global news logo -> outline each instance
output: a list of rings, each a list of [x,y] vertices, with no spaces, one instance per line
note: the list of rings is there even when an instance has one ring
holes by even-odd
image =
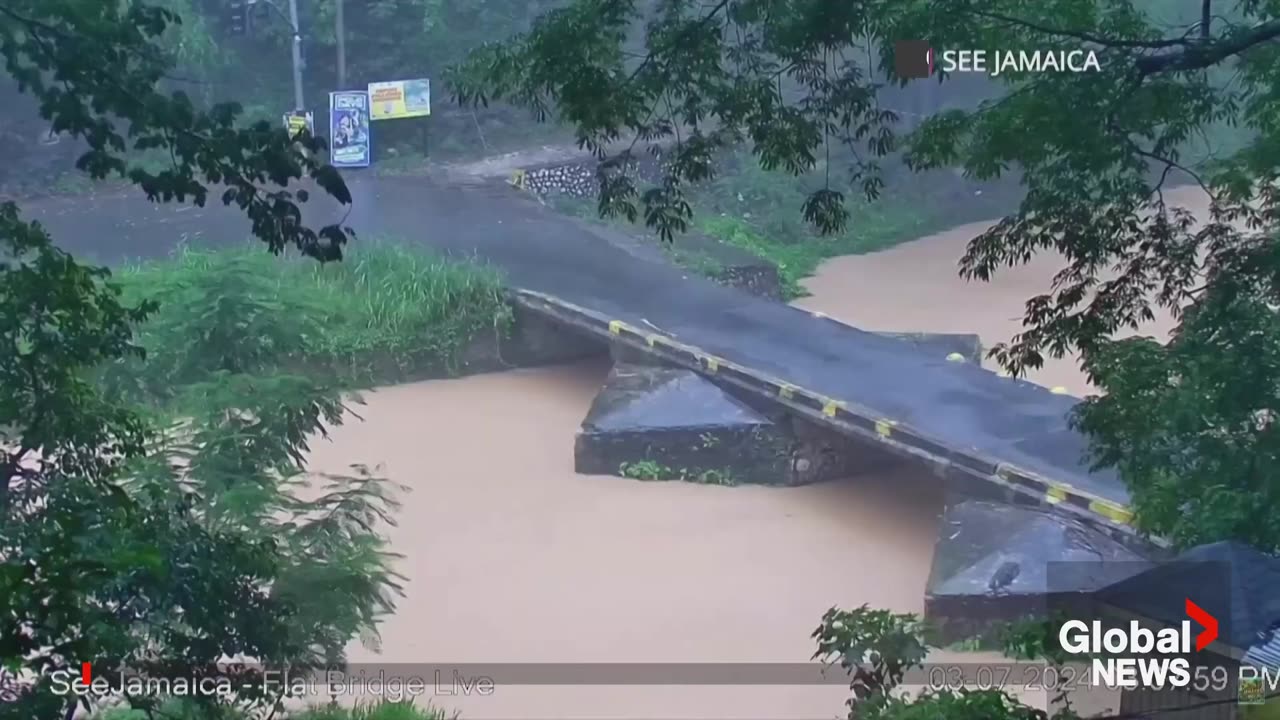
[[[1191,662],[1187,657],[1192,651],[1201,652],[1219,637],[1218,620],[1186,597],[1185,611],[1189,618],[1175,627],[1167,627],[1154,631],[1142,626],[1137,620],[1130,621],[1127,628],[1113,627],[1104,629],[1100,621],[1069,620],[1060,628],[1058,641],[1067,653],[1092,656],[1092,678],[1095,685],[1131,689],[1141,686],[1163,687],[1167,684],[1176,687],[1190,687],[1193,679]],[[1192,621],[1204,628],[1199,634],[1192,634]],[[1126,654],[1144,656],[1153,653],[1163,657],[1122,657]]]
[[[1244,705],[1263,705],[1280,690],[1280,668],[1242,663],[1225,663],[1211,653],[1207,661],[1192,662],[1191,655],[1206,651],[1219,637],[1219,620],[1188,598],[1184,598],[1184,609],[1188,618],[1174,626],[1151,630],[1135,620],[1128,623],[1128,627],[1104,627],[1100,621],[1068,620],[1059,630],[1059,644],[1066,653],[1091,656],[1090,684],[1096,687],[1122,690],[1179,688],[1201,694],[1229,690],[1234,682],[1237,703]],[[1198,633],[1194,632],[1194,624],[1204,628]]]

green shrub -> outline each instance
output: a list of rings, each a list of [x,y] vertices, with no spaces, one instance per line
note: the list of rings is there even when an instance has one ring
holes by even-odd
[[[138,341],[147,352],[146,360],[124,359],[103,371],[104,385],[127,398],[170,401],[178,390],[204,381],[219,373],[271,374],[274,370],[327,372],[346,385],[370,384],[387,379],[387,367],[403,372],[422,363],[452,368],[458,352],[478,333],[504,330],[511,318],[497,273],[473,264],[446,261],[424,251],[390,243],[375,243],[362,246],[341,262],[322,265],[307,259],[274,257],[251,246],[213,251],[183,247],[170,259],[127,267],[114,275],[128,302],[155,301],[160,309],[138,329]]]
[[[114,648],[132,643],[197,666],[221,655],[223,647],[248,647],[246,654],[276,667],[305,667],[342,662],[352,638],[376,648],[378,622],[393,611],[404,580],[391,569],[396,560],[380,530],[394,525],[400,488],[355,464],[345,474],[311,473],[306,462],[310,442],[344,420],[345,389],[328,378],[296,372],[292,364],[324,359],[341,343],[384,338],[372,347],[407,352],[423,347],[442,352],[482,320],[492,324],[506,312],[494,277],[475,269],[432,261],[389,245],[368,251],[345,268],[277,258],[255,249],[208,252],[185,250],[169,261],[132,268],[120,277],[131,302],[156,300],[160,309],[137,328],[148,357],[122,356],[100,371],[107,388],[150,401],[155,423],[146,450],[127,458],[116,477],[121,494],[138,501],[147,524],[117,519],[119,529],[87,547],[130,571],[125,576],[143,589],[117,582],[100,591],[105,598],[145,596],[161,609],[128,623],[105,623],[120,636]],[[239,720],[250,717],[231,709],[145,697],[174,711],[161,716],[190,720]],[[29,525],[21,541],[35,549],[64,538],[68,509],[54,522]],[[195,526],[199,543],[163,530],[171,517]],[[134,720],[138,714],[122,710],[103,715],[111,720]],[[260,699],[250,691],[235,699],[238,706]],[[405,709],[367,710],[404,718]],[[171,605],[185,611],[174,620],[164,616]],[[75,499],[64,479],[52,486]],[[236,574],[226,582],[212,570]],[[409,338],[391,337],[398,328]]]

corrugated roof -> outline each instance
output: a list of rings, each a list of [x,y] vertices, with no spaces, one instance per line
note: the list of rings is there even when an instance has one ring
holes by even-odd
[[[1251,647],[1242,659],[1243,663],[1257,667],[1264,667],[1274,669],[1280,669],[1280,631],[1273,629],[1264,633],[1260,633],[1260,641]]]

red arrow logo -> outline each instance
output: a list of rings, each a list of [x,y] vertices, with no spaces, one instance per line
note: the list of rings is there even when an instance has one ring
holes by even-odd
[[[1201,651],[1217,638],[1219,631],[1218,620],[1197,605],[1188,598],[1185,602],[1185,611],[1189,617],[1205,628],[1196,638],[1196,650]]]

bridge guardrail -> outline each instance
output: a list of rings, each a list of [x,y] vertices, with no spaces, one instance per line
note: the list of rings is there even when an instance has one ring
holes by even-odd
[[[779,379],[761,371],[734,363],[695,346],[679,342],[659,332],[647,330],[547,294],[526,290],[513,290],[513,299],[526,308],[570,325],[653,354],[675,364],[725,380],[745,390],[770,398],[794,411],[886,446],[900,455],[908,455],[925,461],[944,473],[953,470],[1002,486],[1020,494],[1109,526],[1126,534],[1133,534],[1132,513],[1127,507],[1019,467],[984,457],[976,452],[949,447],[926,437],[906,424],[844,399],[830,397]]]

